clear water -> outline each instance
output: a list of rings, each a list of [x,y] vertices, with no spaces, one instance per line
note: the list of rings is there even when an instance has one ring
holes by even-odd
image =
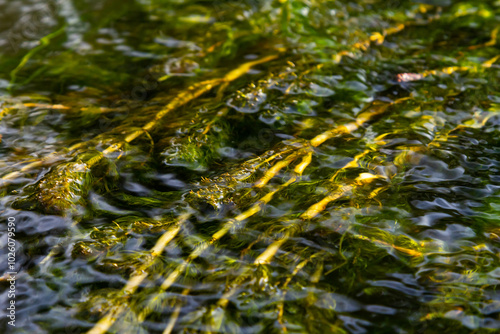
[[[495,289],[500,279],[500,200],[499,84],[498,37],[500,6],[499,1],[367,1],[265,0],[227,1],[161,0],[53,1],[0,1],[0,98],[1,249],[0,332],[13,333],[497,333],[500,329],[500,296]],[[9,297],[8,221],[15,221],[15,298]],[[7,307],[12,299],[16,306],[15,328],[9,324]]]

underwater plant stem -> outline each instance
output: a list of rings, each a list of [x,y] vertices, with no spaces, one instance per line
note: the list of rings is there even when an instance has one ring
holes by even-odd
[[[353,189],[353,186],[346,185],[348,186],[342,186],[335,192],[329,194],[320,201],[310,206],[301,216],[301,218],[309,220],[315,217],[325,209],[329,203],[338,199],[342,197]]]
[[[424,256],[422,252],[395,245],[387,242],[376,239],[371,238],[361,235],[357,234],[353,234],[354,237],[358,239],[368,241],[378,245],[395,249],[401,252],[414,257],[419,257]]]
[[[492,46],[496,45],[500,26],[497,26],[491,33],[490,37],[491,37],[489,41],[485,43],[477,45],[471,46],[467,49],[472,50],[477,49],[479,48]]]
[[[268,182],[278,174],[280,170],[286,167],[297,158],[300,156],[300,152],[297,152],[290,155],[283,160],[276,163],[264,174],[264,176],[255,183],[255,187],[257,188],[261,188],[265,186]]]
[[[288,240],[288,236],[284,236],[284,237],[280,239],[275,241],[269,245],[263,253],[262,253],[254,260],[253,265],[269,264],[270,260],[284,243]],[[230,297],[235,294],[237,288],[233,288],[224,294],[218,302],[217,305],[221,307],[226,307]],[[243,270],[243,272],[239,274],[235,281],[237,283],[233,286],[237,286],[250,271],[251,268],[248,267]]]
[[[277,320],[280,325],[282,329],[286,334],[287,330],[284,325],[283,321],[284,307],[284,303],[287,291],[288,284],[290,283],[292,279],[296,276],[298,272],[304,268],[306,264],[311,260],[309,258],[300,262],[294,269],[292,273],[286,280],[284,283],[282,288],[283,292],[281,298],[281,299],[278,304],[278,313]]]
[[[24,166],[18,171],[12,172],[6,175],[1,178],[2,181],[11,180],[22,176],[26,172],[34,168],[40,167],[49,164],[51,164],[60,160],[60,155],[55,152],[54,152],[50,154],[41,159]],[[3,181],[0,185],[1,187],[4,183]]]
[[[313,147],[317,147],[326,141],[338,135],[343,134],[349,134],[355,131],[360,128],[363,124],[368,122],[372,120],[377,116],[385,113],[388,108],[392,103],[374,102],[370,111],[363,112],[363,113],[356,117],[356,120],[352,122],[346,124],[324,132],[311,139],[310,143]]]
[[[175,308],[169,321],[167,325],[162,334],[170,334],[172,331],[179,316],[182,307],[183,306],[179,303]],[[184,296],[188,295],[191,289],[187,288],[183,290],[182,295],[183,296]]]

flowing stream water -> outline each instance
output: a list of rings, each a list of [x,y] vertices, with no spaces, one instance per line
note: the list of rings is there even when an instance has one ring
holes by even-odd
[[[0,310],[0,333],[440,333],[500,333],[500,195],[500,0],[241,0],[237,1],[175,0],[0,0]]]

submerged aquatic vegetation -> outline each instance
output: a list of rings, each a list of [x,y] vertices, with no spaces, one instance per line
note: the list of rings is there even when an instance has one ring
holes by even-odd
[[[35,184],[27,186],[23,191],[27,194],[17,200],[12,204],[15,209],[20,209],[39,210],[51,214],[63,214],[67,211],[75,211],[75,206],[84,206],[86,197],[91,186],[99,176],[103,176],[107,173],[109,168],[103,160],[101,152],[93,152],[89,152],[76,157],[75,161],[56,165],[39,180]]]
[[[1,99],[2,209],[20,222],[18,228],[29,252],[20,263],[24,287],[30,294],[38,283],[49,289],[21,300],[19,314],[31,332],[135,333],[208,332],[236,333],[301,332],[375,333],[456,331],[496,332],[500,326],[495,288],[498,281],[498,136],[498,4],[491,1],[421,1],[417,2],[281,0],[243,1],[126,1],[123,18],[84,15],[83,8],[74,9],[89,26],[76,28],[74,19],[40,41],[41,46],[23,55],[10,55],[6,79],[11,95]],[[66,228],[30,227],[32,217],[48,217]],[[81,31],[82,49],[70,45],[70,32]],[[40,307],[28,308],[31,298],[44,300]],[[112,67],[104,56],[118,58]],[[139,28],[128,23],[143,22]],[[42,78],[52,81],[48,88]]]

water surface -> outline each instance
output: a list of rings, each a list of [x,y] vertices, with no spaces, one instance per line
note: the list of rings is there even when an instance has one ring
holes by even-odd
[[[0,163],[1,257],[1,331],[9,333],[497,333],[500,329],[500,295],[495,288],[500,280],[500,199],[499,83],[498,40],[500,9],[499,1],[380,1],[252,0],[230,1],[160,0],[52,1],[0,1]],[[8,325],[8,218],[15,219],[16,327]]]

